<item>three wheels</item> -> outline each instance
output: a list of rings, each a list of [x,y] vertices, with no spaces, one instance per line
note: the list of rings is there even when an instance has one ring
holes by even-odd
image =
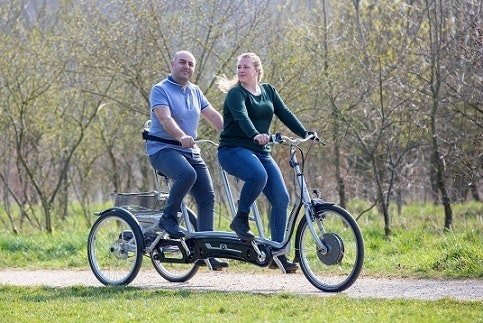
[[[296,257],[305,276],[314,287],[326,292],[340,292],[350,287],[357,279],[363,267],[364,251],[363,238],[357,223],[347,211],[335,205],[327,204],[322,207],[318,208],[311,219],[311,226],[309,226],[306,217],[302,218],[297,229],[295,240],[295,249]],[[88,258],[91,269],[98,280],[105,285],[126,285],[133,281],[142,266],[142,258],[146,253],[146,247],[142,230],[135,218],[130,213],[118,208],[114,208],[103,213],[95,222],[91,229],[88,239]],[[187,262],[183,255],[180,245],[171,245],[162,243],[151,249],[148,254],[155,269],[165,279],[172,282],[183,282],[188,280],[196,274],[199,269],[197,262]],[[192,225],[196,228],[196,216],[188,209],[188,218]],[[315,231],[316,240],[311,229]],[[179,223],[183,227],[183,220]]]

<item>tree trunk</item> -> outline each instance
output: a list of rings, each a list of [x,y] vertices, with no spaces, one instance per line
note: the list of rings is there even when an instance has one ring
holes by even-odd
[[[336,166],[335,174],[338,186],[339,204],[342,208],[346,208],[346,204],[345,183],[343,178],[341,174],[340,159],[340,146],[338,142],[334,142],[335,156],[335,168]],[[334,134],[335,136],[337,131],[335,128],[334,130]]]
[[[451,231],[452,227],[452,222],[453,216],[449,194],[444,180],[444,164],[440,155],[437,141],[436,136],[433,135],[432,154],[433,154],[432,161],[432,168],[435,170],[437,185],[442,197],[442,201],[445,213],[444,227],[445,231]]]
[[[430,45],[431,79],[429,85],[432,95],[431,99],[432,103],[430,118],[431,125],[432,145],[431,171],[434,175],[438,189],[441,193],[445,213],[444,228],[446,232],[452,229],[452,219],[453,218],[449,194],[444,179],[444,163],[441,155],[438,140],[437,121],[441,101],[440,92],[443,81],[441,63],[441,47],[442,18],[440,14],[440,10],[442,5],[440,1],[432,2],[427,1],[426,5],[428,17],[430,37]]]
[[[481,201],[480,198],[478,190],[476,183],[472,183],[470,184],[470,188],[472,195],[472,196],[474,200],[479,202]]]

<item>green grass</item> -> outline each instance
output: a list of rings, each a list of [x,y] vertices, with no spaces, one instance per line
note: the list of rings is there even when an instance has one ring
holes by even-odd
[[[239,293],[172,291],[133,288],[83,287],[57,288],[37,287],[38,288],[4,287],[0,286],[0,313],[4,322],[136,322],[165,321],[190,322],[482,322],[483,308],[481,302],[465,302],[446,299],[437,301],[354,299],[339,295],[327,297],[308,297],[283,294],[279,295],[255,295],[247,293]]]
[[[437,208],[431,204],[414,204],[403,207],[403,213],[393,218],[392,237],[385,237],[381,217],[372,213],[364,214],[359,220],[365,243],[365,254],[364,274],[371,276],[429,277],[448,278],[483,278],[483,215],[483,203],[469,203],[454,205],[454,230],[448,233],[443,230],[443,222],[442,207]],[[79,217],[74,217],[68,222],[76,225],[67,225],[63,228],[58,226],[53,235],[35,231],[26,231],[15,235],[6,231],[0,232],[0,268],[42,268],[47,269],[74,268],[87,269],[86,243],[89,229]],[[235,262],[230,270],[244,271],[248,268],[254,269],[253,265]],[[228,219],[221,217],[216,219],[217,226],[228,227]],[[354,216],[365,206],[354,204],[349,206]]]
[[[392,234],[389,238],[384,235],[383,224],[381,217],[375,214],[369,214],[364,216],[358,221],[364,236],[366,253],[364,270],[365,274],[376,276],[399,276],[451,278],[483,278],[483,224],[483,203],[472,202],[453,206],[453,230],[449,232],[443,230],[444,215],[441,206],[437,207],[430,203],[424,204],[415,203],[404,207],[401,215],[392,217]],[[391,214],[396,214],[396,210],[392,210]]]
[[[349,298],[343,295],[323,294],[316,297],[281,294],[267,295],[254,295],[250,293],[240,293],[173,291],[134,288],[86,287],[53,288],[0,286],[0,316],[4,322],[143,322],[157,320],[188,322],[214,321],[219,322],[382,322],[483,322],[483,302],[459,301],[448,299],[435,301],[363,299]],[[364,276],[381,277],[421,277],[447,279],[462,278],[483,278],[483,203],[467,203],[454,206],[453,232],[444,232],[442,208],[427,204],[412,204],[404,207],[401,215],[394,216],[392,220],[392,237],[385,237],[381,217],[372,211],[363,215],[358,221],[364,236],[366,257],[363,272]],[[77,225],[57,225],[55,233],[49,234],[26,230],[16,235],[5,230],[0,233],[0,268],[45,269],[87,269],[86,244],[89,228],[78,224],[85,222],[82,218],[73,216],[70,222]],[[260,270],[252,265],[232,261],[230,271]],[[349,208],[354,216],[366,206],[354,203]],[[217,223],[227,227],[227,219],[221,217]],[[152,269],[149,261],[143,261],[144,267]]]
[[[16,235],[4,233],[0,235],[0,268],[87,268],[86,244],[88,235],[87,231],[80,231],[66,230],[62,232],[59,231],[51,235],[41,232],[26,234],[24,233]]]
[[[483,278],[483,232],[482,228],[460,232],[433,232],[419,228],[394,230],[392,238],[384,238],[382,229],[364,229],[366,255],[365,262],[365,273],[377,276],[382,275],[424,277],[444,277],[459,278],[464,277]]]

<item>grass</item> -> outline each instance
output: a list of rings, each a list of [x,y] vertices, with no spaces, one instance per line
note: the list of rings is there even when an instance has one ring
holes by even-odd
[[[483,216],[483,203],[467,203],[454,205],[454,231],[444,232],[442,222],[442,208],[436,208],[431,204],[414,204],[404,207],[402,215],[393,218],[392,236],[385,237],[382,222],[379,215],[368,213],[358,220],[364,236],[365,252],[364,274],[369,276],[463,278],[483,278]],[[36,231],[22,233],[15,235],[6,231],[0,232],[0,268],[33,268],[52,269],[71,268],[88,269],[86,246],[89,228],[84,225],[80,225],[83,221],[73,219],[69,221],[76,224],[58,228],[52,235]],[[254,269],[252,265],[235,262],[231,269],[243,271],[249,268]],[[215,223],[226,229],[229,223],[227,219],[221,217]],[[349,207],[355,216],[359,209],[364,209],[363,205],[354,204]]]
[[[26,234],[13,235],[4,233],[0,235],[0,268],[48,268],[52,269],[57,268],[87,268],[86,244],[88,233],[82,231],[66,230],[62,232],[59,231],[50,235],[41,232]]]
[[[176,320],[182,322],[199,322],[204,321],[229,322],[319,322],[323,321],[344,322],[360,321],[365,322],[483,322],[483,302],[470,302],[447,299],[436,301],[406,300],[356,299],[342,295],[300,296],[283,294],[259,295],[240,293],[173,291],[131,288],[85,287],[53,288],[0,286],[0,314],[3,322],[70,322],[74,321],[91,322],[131,322],[155,320]],[[454,205],[453,232],[445,232],[442,227],[443,219],[442,210],[429,204],[412,204],[404,207],[402,214],[392,218],[392,237],[384,237],[383,223],[378,214],[365,213],[358,221],[364,236],[366,254],[363,275],[377,277],[421,277],[446,279],[465,278],[483,279],[483,203],[466,203]],[[25,232],[15,235],[5,231],[0,233],[0,268],[45,269],[87,269],[86,244],[89,228],[81,225],[57,227],[56,232],[50,235],[37,232]],[[233,262],[230,271],[258,270],[251,265]],[[354,204],[349,207],[354,215],[365,206]],[[151,268],[149,261],[144,261],[144,267]],[[221,219],[222,225],[226,226],[226,219]]]
[[[283,294],[279,295],[258,295],[238,293],[171,291],[131,288],[100,288],[80,287],[58,288],[39,287],[35,288],[5,287],[0,286],[0,313],[4,322],[141,322],[155,321],[202,322],[389,322],[481,322],[483,315],[483,306],[477,302],[464,302],[445,299],[437,301],[353,299],[340,295],[328,297],[306,297]]]
[[[374,276],[389,274],[393,276],[432,277],[460,278],[464,277],[483,278],[483,251],[481,247],[483,243],[483,229],[478,229],[461,232],[452,232],[448,233],[427,231],[423,229],[416,228],[409,230],[395,229],[392,237],[388,239],[382,235],[382,230],[376,229],[368,229],[364,231],[366,250],[365,273]]]

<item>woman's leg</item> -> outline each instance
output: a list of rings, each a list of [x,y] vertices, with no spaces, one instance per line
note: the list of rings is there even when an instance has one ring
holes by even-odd
[[[249,227],[249,222],[248,215],[252,205],[263,189],[267,180],[267,174],[256,154],[250,150],[238,147],[224,148],[219,149],[218,154],[220,165],[230,174],[241,179],[244,183],[240,195],[237,213],[229,227],[239,236],[240,240],[249,241],[255,238]]]
[[[287,209],[290,199],[283,177],[278,165],[268,153],[258,157],[263,165],[268,175],[268,179],[263,192],[267,198],[271,205],[270,219],[271,239],[277,242],[282,242],[284,238],[285,228],[286,230]]]
[[[263,192],[271,204],[270,221],[271,237],[272,241],[281,242],[283,241],[286,227],[287,209],[289,202],[289,195],[281,172],[278,166],[271,156],[267,154],[259,157],[267,172],[268,176],[268,180]],[[285,255],[282,255],[277,257],[287,273],[294,273],[298,268],[297,264],[290,262]],[[273,261],[268,268],[275,269],[279,267]]]
[[[267,182],[267,173],[265,169],[255,153],[249,149],[238,147],[223,147],[218,150],[218,157],[221,167],[230,174],[240,179],[244,182],[240,195],[239,201],[238,210],[245,213],[249,213],[251,206],[264,188]]]

